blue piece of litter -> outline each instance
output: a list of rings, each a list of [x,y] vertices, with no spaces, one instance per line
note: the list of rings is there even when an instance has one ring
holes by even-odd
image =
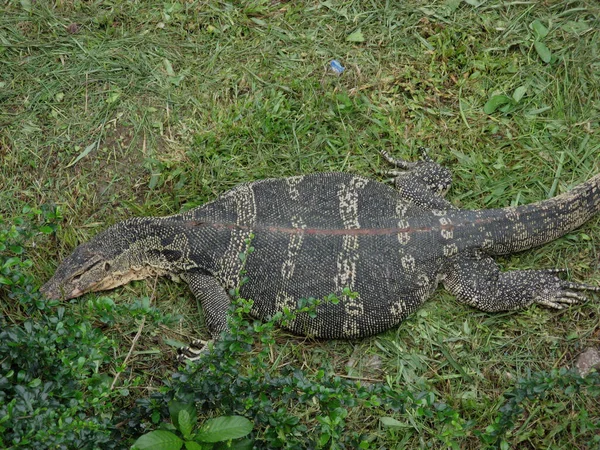
[[[340,62],[336,60],[332,60],[330,63],[330,66],[333,71],[338,74],[342,74],[344,72],[345,68],[346,67],[342,66]]]

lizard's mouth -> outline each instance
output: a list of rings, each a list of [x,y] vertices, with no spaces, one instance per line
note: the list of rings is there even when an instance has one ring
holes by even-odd
[[[75,288],[69,291],[66,290],[62,287],[56,287],[49,284],[51,283],[45,283],[38,291],[47,299],[62,299],[67,300],[78,297],[84,294],[85,292],[77,288]]]
[[[87,293],[101,291],[110,290],[136,280],[165,275],[169,271],[150,266],[134,267],[122,272],[114,272],[97,281],[89,283],[84,286],[72,286],[76,283],[71,283],[71,286],[53,284],[51,280],[45,284],[40,288],[40,292],[48,299],[62,299],[67,300],[82,296]]]
[[[84,294],[85,292],[80,290],[80,289],[75,288],[75,289],[71,291],[72,292],[66,295],[65,299],[70,299],[78,297]]]
[[[144,266],[142,267],[133,267],[124,272],[113,273],[105,278],[90,286],[82,293],[110,290],[123,285],[127,284],[132,281],[140,280],[160,276],[170,273],[166,270],[151,266]]]

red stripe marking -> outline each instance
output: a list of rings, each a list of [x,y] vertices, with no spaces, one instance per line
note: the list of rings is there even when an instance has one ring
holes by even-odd
[[[411,227],[399,228],[395,227],[387,228],[364,228],[342,229],[304,228],[293,228],[274,226],[270,225],[266,226],[262,225],[248,226],[229,223],[218,223],[190,221],[189,226],[211,227],[217,229],[224,229],[248,231],[248,232],[263,231],[286,234],[327,235],[348,235],[352,236],[371,235],[392,235],[400,233],[407,233],[426,232],[447,230],[452,231],[457,227],[453,224],[441,225],[438,227]],[[476,224],[490,222],[490,219],[473,222]]]

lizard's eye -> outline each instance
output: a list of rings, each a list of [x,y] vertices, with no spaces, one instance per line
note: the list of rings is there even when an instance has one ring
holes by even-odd
[[[72,282],[77,282],[81,278],[84,273],[88,272],[100,263],[100,261],[96,261],[83,271],[73,276],[71,279]],[[106,271],[106,266],[105,269]]]
[[[104,271],[109,271],[111,267],[110,263],[106,262],[104,264]]]

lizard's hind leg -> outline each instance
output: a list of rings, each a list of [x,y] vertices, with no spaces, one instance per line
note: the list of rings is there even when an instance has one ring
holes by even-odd
[[[450,264],[443,282],[446,289],[456,296],[458,300],[482,310],[490,312],[522,309],[534,303],[557,309],[562,309],[572,304],[587,300],[583,291],[600,292],[600,287],[563,280],[556,276],[563,271],[554,269],[546,270],[520,270],[501,272],[496,263],[491,257],[483,255],[466,255],[462,254],[456,256]]]

